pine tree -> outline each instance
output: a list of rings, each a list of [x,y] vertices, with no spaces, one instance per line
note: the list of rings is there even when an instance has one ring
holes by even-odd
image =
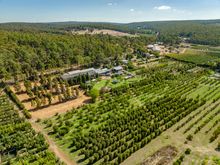
[[[19,82],[17,81],[16,80],[14,87],[16,93],[21,91],[21,87]]]
[[[36,106],[36,102],[33,98],[31,101],[31,107],[35,107]]]
[[[37,109],[41,107],[41,102],[39,98],[37,96],[36,99],[36,107]]]
[[[53,94],[49,93],[45,96],[47,96],[49,105],[51,105],[52,101],[52,95]]]
[[[75,90],[76,92],[76,96],[78,99],[79,95],[79,90],[76,86]]]
[[[62,102],[63,100],[62,94],[59,94],[58,97],[59,102]]]

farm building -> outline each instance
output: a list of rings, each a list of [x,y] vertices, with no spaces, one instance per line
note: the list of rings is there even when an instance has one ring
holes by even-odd
[[[105,68],[103,69],[96,69],[96,73],[99,75],[104,76],[108,75],[112,72],[111,71],[110,69]]]
[[[60,77],[65,80],[69,80],[76,77],[83,75],[95,76],[97,74],[96,69],[92,68],[88,68],[90,69],[78,70],[72,71],[64,74]]]
[[[113,68],[113,70],[114,72],[118,72],[123,70],[123,67],[121,66],[117,66]]]
[[[123,67],[122,66],[118,66],[116,67],[115,67],[112,69],[116,76],[117,75],[122,75],[123,73]]]
[[[157,44],[153,44],[155,45],[148,45],[147,48],[151,50],[156,52],[160,52],[161,50],[160,46]]]
[[[158,45],[154,45],[154,48],[152,50],[156,52],[160,52],[161,50],[159,46]]]

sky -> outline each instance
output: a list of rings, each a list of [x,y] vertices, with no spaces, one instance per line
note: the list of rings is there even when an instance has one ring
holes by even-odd
[[[220,19],[220,0],[0,0],[0,22],[54,22],[77,21],[104,22],[115,22],[124,23],[133,22],[148,21],[171,20],[184,20],[207,19]]]

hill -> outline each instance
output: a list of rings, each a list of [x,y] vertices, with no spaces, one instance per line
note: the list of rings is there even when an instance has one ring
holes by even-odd
[[[65,33],[69,31],[76,30],[83,30],[104,29],[113,30],[121,32],[124,32],[132,34],[151,34],[155,35],[158,34],[158,40],[170,44],[175,44],[180,42],[182,38],[186,38],[189,42],[197,44],[214,45],[220,45],[220,20],[191,20],[189,21],[167,21],[145,22],[139,22],[123,24],[122,23],[86,22],[64,22],[42,23],[8,23],[0,24],[0,29],[8,30],[25,31],[39,31],[57,33]]]

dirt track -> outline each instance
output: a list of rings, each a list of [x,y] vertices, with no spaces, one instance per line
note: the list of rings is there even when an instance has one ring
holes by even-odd
[[[39,132],[43,134],[46,140],[49,145],[49,149],[63,162],[67,165],[77,165],[74,161],[70,159],[68,155],[58,148],[55,143],[47,134],[40,125],[36,123],[32,120],[30,120],[30,122],[33,128],[36,132]]]

